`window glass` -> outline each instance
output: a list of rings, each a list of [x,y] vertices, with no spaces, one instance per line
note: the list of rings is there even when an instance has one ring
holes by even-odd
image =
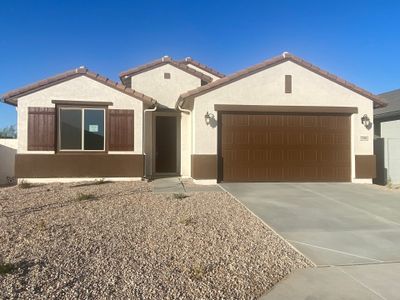
[[[60,109],[60,149],[67,150],[82,150],[82,111],[77,109],[78,110],[66,109]]]
[[[84,150],[104,150],[104,110],[85,109],[84,112]]]

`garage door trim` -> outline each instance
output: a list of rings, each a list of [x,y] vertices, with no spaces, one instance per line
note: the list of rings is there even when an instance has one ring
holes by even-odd
[[[358,113],[358,107],[343,107],[321,106],[283,106],[261,105],[228,105],[214,104],[214,110],[220,112],[256,112],[266,112],[297,113],[323,113],[346,114],[351,114]]]

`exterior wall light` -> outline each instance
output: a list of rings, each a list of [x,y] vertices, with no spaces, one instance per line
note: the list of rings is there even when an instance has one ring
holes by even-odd
[[[371,128],[372,123],[370,119],[367,115],[368,114],[364,114],[361,119],[361,123],[368,129]]]
[[[214,114],[211,113],[207,111],[207,112],[204,117],[205,117],[206,124],[210,124],[211,120],[214,119],[215,119],[215,118]]]

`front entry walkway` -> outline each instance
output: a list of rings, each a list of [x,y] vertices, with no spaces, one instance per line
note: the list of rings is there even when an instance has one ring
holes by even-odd
[[[179,177],[166,177],[164,178],[159,178],[154,180],[151,184],[153,192],[158,193],[180,193],[203,192],[219,192],[223,190],[217,185],[202,185],[194,184],[191,179],[183,179]]]
[[[316,264],[318,268],[296,271],[272,290],[264,299],[400,299],[400,263],[400,227],[400,193],[396,191],[389,191],[377,186],[367,185],[328,183],[243,183],[229,184],[225,183],[220,185],[237,198],[248,208]]]

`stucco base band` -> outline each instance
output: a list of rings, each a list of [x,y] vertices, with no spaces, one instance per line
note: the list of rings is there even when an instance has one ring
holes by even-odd
[[[376,177],[376,156],[374,155],[355,155],[355,177],[359,179],[372,179]]]
[[[15,174],[17,178],[86,178],[101,178],[124,177],[132,178],[137,177],[143,177],[144,173],[144,155],[121,155],[99,154],[57,154],[53,155],[33,154],[17,154],[15,161]]]
[[[143,177],[104,177],[88,178],[77,177],[73,178],[18,178],[18,184],[23,182],[32,183],[64,183],[85,182],[89,182],[93,181],[93,182],[101,180],[112,182],[116,182],[137,181],[141,181]]]
[[[191,170],[192,178],[196,180],[205,180],[211,179],[216,180],[217,178],[217,155],[209,154],[193,154],[191,158],[192,159],[191,164]]]

